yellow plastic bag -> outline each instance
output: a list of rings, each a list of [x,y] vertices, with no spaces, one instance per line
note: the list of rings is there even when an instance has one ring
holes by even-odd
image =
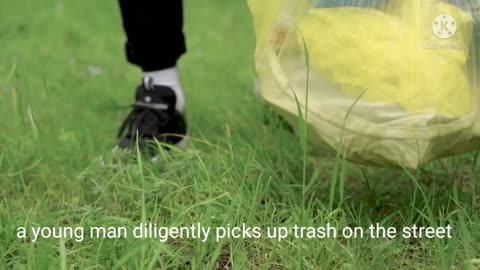
[[[294,126],[298,123],[297,107],[294,92],[304,106],[308,87],[308,109],[309,139],[312,144],[342,150],[345,157],[352,161],[373,165],[391,165],[416,168],[436,159],[475,150],[480,144],[480,95],[478,66],[480,62],[478,14],[480,0],[463,1],[411,0],[249,0],[257,36],[256,65],[261,87],[260,94]]]

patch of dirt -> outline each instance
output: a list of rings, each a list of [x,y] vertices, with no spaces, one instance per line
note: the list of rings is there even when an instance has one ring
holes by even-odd
[[[231,261],[230,254],[226,253],[223,253],[218,259],[217,264],[216,262],[215,270],[230,270],[232,269],[232,265]]]

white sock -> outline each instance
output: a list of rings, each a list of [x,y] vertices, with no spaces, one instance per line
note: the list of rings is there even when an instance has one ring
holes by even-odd
[[[178,72],[176,67],[166,69],[154,71],[144,72],[143,75],[146,79],[148,77],[153,79],[153,84],[156,85],[167,86],[172,88],[176,95],[176,102],[175,109],[183,113],[185,104],[185,99],[178,76]]]

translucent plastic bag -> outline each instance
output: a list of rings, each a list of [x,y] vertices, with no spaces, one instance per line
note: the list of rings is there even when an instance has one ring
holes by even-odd
[[[261,96],[294,126],[298,123],[298,111],[294,93],[298,96],[300,103],[304,106],[308,86],[308,136],[311,143],[318,146],[327,146],[336,150],[342,149],[342,153],[348,160],[371,165],[391,165],[415,168],[436,159],[475,150],[480,144],[480,90],[479,85],[480,43],[480,0],[287,0],[249,0],[257,35],[256,63]]]

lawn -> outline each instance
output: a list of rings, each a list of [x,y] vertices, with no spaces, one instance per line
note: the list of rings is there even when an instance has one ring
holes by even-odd
[[[179,61],[182,83],[186,93],[187,116],[192,142],[187,150],[161,151],[157,160],[113,150],[117,129],[129,110],[135,87],[140,81],[140,71],[126,62],[123,52],[124,37],[116,1],[75,0],[6,0],[0,10],[0,269],[480,269],[480,198],[479,171],[474,153],[438,161],[416,171],[387,168],[368,168],[336,159],[335,154],[309,151],[305,159],[299,138],[284,128],[281,122],[254,96],[253,89],[255,74],[253,57],[255,42],[251,20],[245,1],[223,0],[185,0],[185,28],[189,52]],[[162,240],[157,237],[138,239],[129,233],[125,238],[115,232],[114,228],[125,228],[131,233],[142,222],[170,228],[196,226],[227,229],[237,226],[259,227],[262,231],[261,237],[224,237],[218,240],[212,235],[204,241],[197,237],[179,237]],[[377,224],[385,228],[394,227],[397,231],[413,226],[440,228],[450,227],[451,237],[416,238],[396,236],[391,238],[330,236],[295,237],[295,226],[320,228],[329,225],[339,232],[346,228],[365,228]],[[111,233],[105,237],[40,237],[36,240],[31,227],[77,228],[112,227]],[[268,228],[285,228],[290,234],[283,240],[266,237],[264,233]],[[23,226],[28,232],[23,238],[19,231]]]

